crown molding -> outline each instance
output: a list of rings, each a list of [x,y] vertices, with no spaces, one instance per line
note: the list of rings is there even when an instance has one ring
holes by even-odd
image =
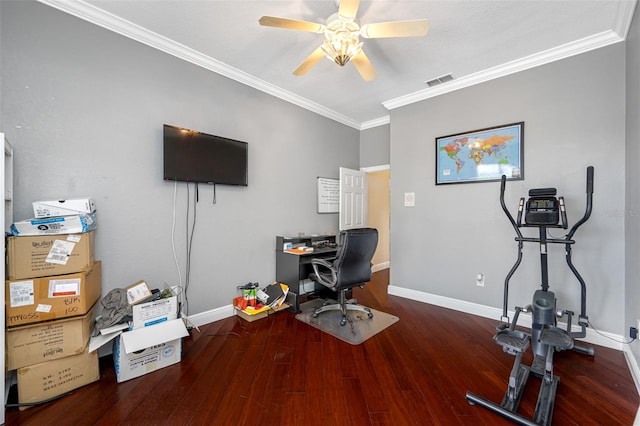
[[[363,130],[391,123],[389,115],[361,123],[353,119],[305,98],[283,89],[176,42],[80,0],[37,0],[39,2],[171,55],[268,94],[358,130]],[[622,41],[626,38],[638,0],[619,2],[615,31],[608,31],[554,48],[436,86],[432,88],[428,88],[382,102],[383,106],[389,110],[424,100],[556,61]]]
[[[383,102],[384,106],[390,110],[475,85],[546,64],[616,43],[625,40],[613,31],[606,31],[595,35],[510,62],[453,80],[434,87],[428,88]]]
[[[637,6],[637,0],[631,0],[627,1],[621,2],[618,5],[618,10],[616,16],[615,30],[620,37],[626,39],[630,28],[635,10]]]
[[[353,119],[293,93],[285,90],[188,47],[114,15],[87,3],[81,0],[38,0],[39,2],[131,39],[226,77],[313,112],[330,119],[356,129],[360,130],[361,123]]]
[[[360,125],[360,130],[364,130],[384,125],[389,124],[390,124],[390,116],[388,115],[376,119],[364,122]]]

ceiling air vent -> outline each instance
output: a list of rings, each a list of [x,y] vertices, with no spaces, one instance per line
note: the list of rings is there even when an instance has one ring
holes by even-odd
[[[429,87],[433,87],[449,81],[453,80],[454,77],[450,74],[446,74],[446,75],[441,76],[431,80],[425,82]]]

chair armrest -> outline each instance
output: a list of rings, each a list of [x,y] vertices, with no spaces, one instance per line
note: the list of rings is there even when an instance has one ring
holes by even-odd
[[[324,267],[329,269],[333,269],[332,263],[331,263],[324,259],[320,258],[313,258],[312,260],[311,258],[311,263],[314,267],[315,270],[315,265],[323,266]]]
[[[315,281],[327,287],[334,287],[337,282],[337,272],[331,263],[323,259],[316,258],[311,260],[311,264],[313,268],[314,272]]]

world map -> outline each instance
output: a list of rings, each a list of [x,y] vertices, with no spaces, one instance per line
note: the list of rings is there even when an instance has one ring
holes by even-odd
[[[521,174],[520,160],[521,156],[521,125],[491,129],[436,139],[438,161],[437,174],[437,183],[451,183],[469,181],[493,180],[500,179],[503,174],[510,178],[520,178]]]

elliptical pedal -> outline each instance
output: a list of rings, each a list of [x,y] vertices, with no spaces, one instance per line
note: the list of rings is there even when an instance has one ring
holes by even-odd
[[[546,327],[542,329],[539,340],[544,345],[548,345],[554,347],[558,351],[573,349],[574,343],[572,336],[565,330],[557,327]]]
[[[530,337],[528,334],[521,331],[508,329],[499,331],[493,337],[494,342],[502,346],[504,351],[513,355],[523,352],[527,349],[530,343]]]

